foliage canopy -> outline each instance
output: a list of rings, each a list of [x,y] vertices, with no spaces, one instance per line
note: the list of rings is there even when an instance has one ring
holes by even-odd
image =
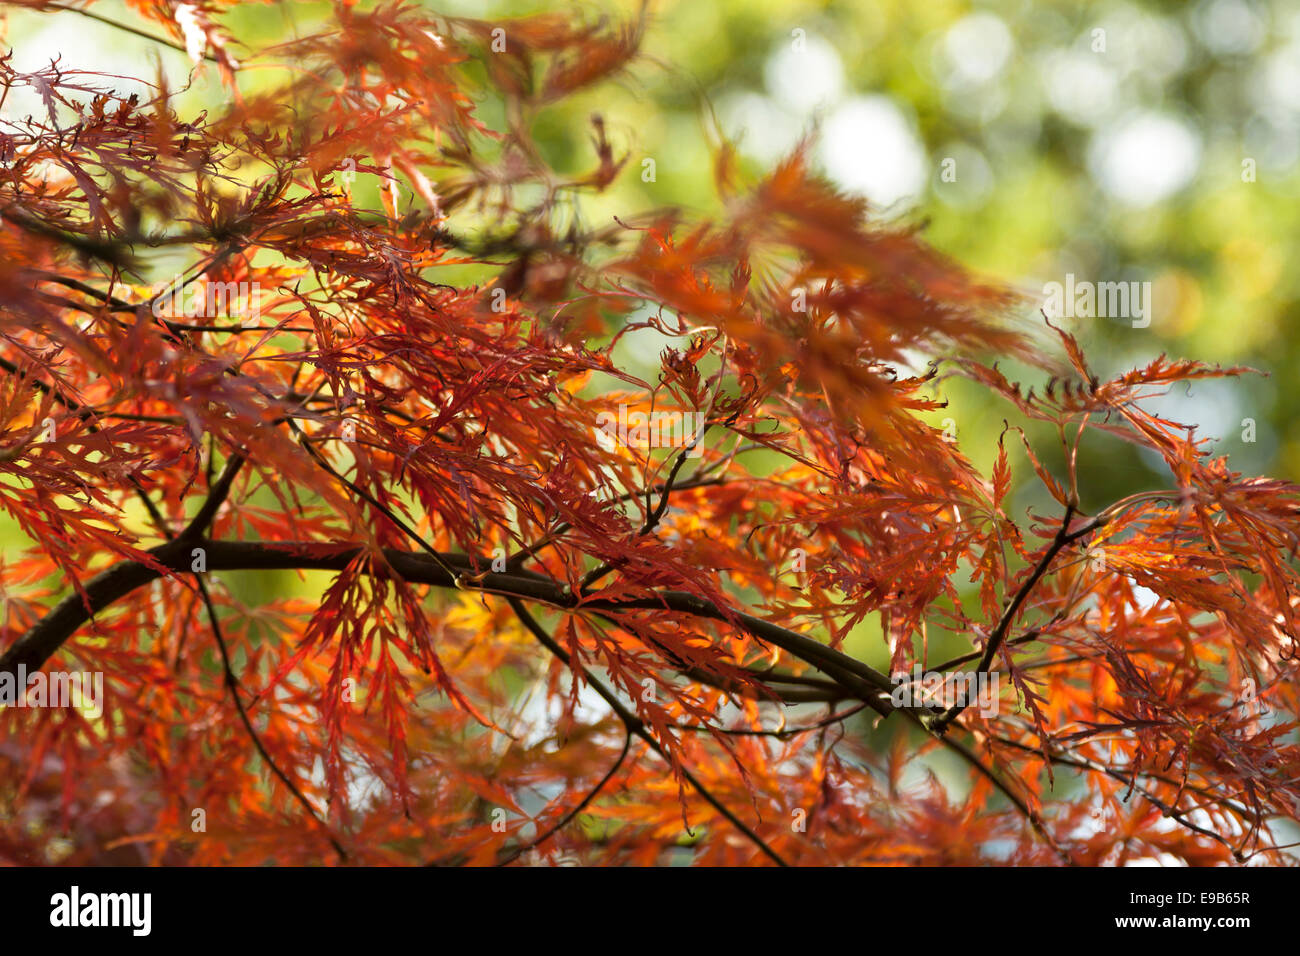
[[[617,77],[635,58],[643,22],[578,21],[563,13],[492,24],[394,5],[337,4],[335,29],[236,55],[218,3],[132,4],[153,30],[222,74],[232,100],[216,115],[182,115],[161,78],[146,96],[117,94],[110,79],[58,67],[22,74],[0,60],[0,83],[37,89],[47,110],[0,129],[0,503],[34,546],[4,560],[0,676],[50,671],[103,673],[102,710],[12,705],[0,710],[0,855],[15,862],[306,863],[500,863],[565,854],[587,863],[977,863],[1115,863],[1152,856],[1198,864],[1285,858],[1277,822],[1300,814],[1295,672],[1297,487],[1236,474],[1185,426],[1143,411],[1143,399],[1180,381],[1244,372],[1167,359],[1101,382],[1069,332],[1015,324],[1015,300],[816,176],[803,148],[752,182],[720,143],[714,171],[722,215],[630,210],[590,223],[586,199],[641,167],[593,116],[588,168],[555,169],[530,135],[550,104]],[[1086,508],[1076,469],[1080,437],[1093,431],[1152,450],[1168,465],[1167,486]],[[990,475],[981,474],[943,430],[925,422],[957,375],[1005,399],[1008,422]],[[991,708],[897,694],[916,669],[999,682]],[[1055,504],[1022,520],[1004,508],[1013,468],[1033,471]],[[240,571],[306,571],[320,598],[261,591]],[[1019,428],[1033,420],[1056,430],[1068,467],[1053,475]],[[621,342],[662,348],[658,377],[645,382],[619,362]],[[1009,381],[989,355],[1050,371],[1042,391]],[[874,667],[848,648],[867,626],[886,650]],[[380,209],[354,199],[358,177],[379,181]],[[942,661],[938,635],[961,640],[962,654]],[[698,415],[704,426],[693,445],[678,426]]]

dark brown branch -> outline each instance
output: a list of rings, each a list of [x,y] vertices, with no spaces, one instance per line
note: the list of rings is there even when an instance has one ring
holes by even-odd
[[[1073,505],[1067,505],[1062,520],[1053,540],[1035,566],[1027,579],[1023,582],[1007,605],[989,637],[977,668],[977,673],[987,673],[994,657],[1015,620],[1021,607],[1046,572],[1058,553],[1069,544],[1091,532],[1105,522],[1101,517],[1092,519],[1074,532],[1069,531],[1070,524],[1075,512]],[[940,735],[965,708],[966,701],[955,704],[930,724],[930,728]]]
[[[735,624],[755,637],[779,647],[815,666],[852,693],[845,695],[866,701],[881,714],[891,712],[888,678],[863,663],[799,633],[682,591],[658,591],[654,596],[627,601],[596,598],[577,599],[562,585],[538,574],[472,573],[476,559],[463,555],[441,554],[435,556],[384,548],[386,564],[406,580],[441,587],[474,590],[543,603],[562,609],[615,613],[633,610],[656,609]],[[298,542],[217,542],[204,539],[174,540],[149,550],[149,562],[124,560],[85,583],[86,600],[74,593],[59,603],[0,657],[0,672],[14,672],[22,663],[29,672],[39,669],[85,622],[137,588],[164,575],[167,571],[190,573],[195,549],[203,549],[208,571],[293,569],[342,571],[361,551],[357,546]],[[369,573],[383,573],[382,566],[375,566]]]
[[[749,668],[747,672],[754,682],[760,685],[782,703],[829,703],[842,700],[847,696],[845,689],[833,681],[820,678],[783,674]],[[752,685],[713,674],[701,667],[685,667],[677,670],[681,677],[725,691],[730,695],[740,696],[759,700],[772,699]],[[771,684],[788,685],[777,689],[771,688]]]
[[[512,609],[528,629],[547,650],[572,669],[579,673],[620,718],[629,732],[639,737],[663,759],[671,765],[671,759],[661,744],[645,727],[638,715],[627,708],[618,697],[579,662],[573,661],[571,657],[538,623],[516,597],[507,599]],[[762,838],[711,793],[685,766],[680,765],[681,774],[701,796],[709,804],[778,865],[784,867],[789,865]]]

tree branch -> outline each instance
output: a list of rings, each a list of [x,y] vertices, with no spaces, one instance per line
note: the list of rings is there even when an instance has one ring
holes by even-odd
[[[1075,512],[1074,505],[1067,505],[1060,525],[1053,540],[1035,566],[1027,579],[1023,582],[1007,605],[989,637],[977,668],[977,673],[987,673],[994,657],[1011,627],[1021,607],[1048,569],[1051,563],[1063,548],[1099,527],[1106,520],[1101,517],[1095,518],[1073,532],[1068,529]],[[940,735],[965,708],[966,702],[955,704],[930,724],[929,728]]]
[[[543,833],[528,843],[511,852],[508,856],[498,861],[497,866],[505,866],[530,850],[535,849],[568,824],[590,804],[609,782],[621,767],[629,752],[632,738],[632,731],[627,728],[621,753],[615,763],[590,792],[559,821]]]
[[[196,573],[195,578],[221,657],[224,679],[245,729],[259,754],[277,778],[288,788],[299,804],[305,808],[309,815],[321,828],[341,861],[346,863],[348,859],[345,849],[298,787],[270,755],[252,724],[244,704],[239,695],[240,686],[232,667],[228,650],[211,596],[201,573]]]
[[[721,606],[687,592],[663,590],[649,597],[627,600],[576,597],[561,584],[539,574],[483,572],[470,576],[478,559],[464,555],[419,553],[384,548],[383,557],[392,570],[408,581],[441,587],[474,590],[541,603],[563,609],[615,613],[634,610],[661,610],[730,623],[759,639],[775,645],[818,668],[851,693],[842,696],[863,700],[882,715],[892,712],[889,679],[867,665],[806,636],[745,613]],[[172,572],[191,573],[195,550],[202,549],[208,571],[293,569],[341,571],[363,550],[355,545],[306,542],[225,542],[178,538],[149,550],[147,561],[124,560],[84,583],[85,596],[69,594],[0,657],[0,672],[15,673],[21,663],[29,673],[38,669],[87,621],[139,587]]]
[[[160,36],[130,25],[122,23],[92,11],[59,3],[49,3],[48,8],[73,13],[95,20],[101,23],[168,47],[188,55],[187,47],[168,38]],[[210,53],[205,48],[201,58],[213,62],[220,62],[217,57]]]
[[[511,608],[534,636],[555,656],[573,670],[579,672],[588,683],[606,702],[622,721],[629,732],[639,737],[671,766],[673,762],[661,744],[647,729],[637,714],[629,710],[616,695],[579,662],[574,662],[571,657],[536,621],[517,598],[508,598]],[[682,775],[700,795],[708,803],[778,865],[784,867],[789,865],[759,835],[720,801],[683,765],[679,765]]]

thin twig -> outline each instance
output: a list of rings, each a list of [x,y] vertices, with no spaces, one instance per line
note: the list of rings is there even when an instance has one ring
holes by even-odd
[[[26,381],[31,387],[49,396],[57,403],[72,413],[85,424],[89,432],[98,433],[101,429],[91,420],[97,417],[94,409],[64,396],[58,388],[31,376],[14,363],[0,356],[0,367]],[[148,495],[139,479],[130,473],[127,477],[155,527],[164,538],[171,538],[171,533],[166,521]]]
[[[600,695],[623,722],[628,731],[637,735],[671,766],[673,762],[657,739],[648,731],[639,717],[631,711],[580,662],[574,662],[569,655],[532,616],[517,598],[511,597],[506,599],[516,615],[540,643],[571,669],[579,672],[592,688]],[[779,866],[787,866],[787,862],[753,830],[715,797],[685,766],[680,766],[681,774],[707,802]]]
[[[239,694],[239,683],[233,671],[228,651],[210,594],[201,574],[197,572],[194,576],[205,607],[221,656],[225,681],[243,724],[258,752],[278,779],[283,783],[323,831],[342,862],[347,862],[348,857],[344,848],[305,796],[270,755],[253,726]]]
[[[1058,553],[1069,544],[1091,532],[1105,522],[1101,517],[1093,519],[1074,532],[1068,530],[1075,511],[1073,505],[1067,504],[1062,520],[1053,540],[1028,577],[1020,586],[1008,604],[988,639],[976,670],[976,674],[988,672],[993,659],[1023,604],[1043,576]],[[954,704],[932,724],[934,731],[940,734],[968,705],[964,700]]]
[[[235,455],[228,460],[222,473],[193,519],[181,533],[180,538],[190,540],[204,536],[220,508],[227,498],[234,480],[245,460],[241,455]]]
[[[114,20],[110,18],[85,9],[66,5],[61,3],[54,2],[46,4],[47,8],[78,14],[123,31],[168,47],[188,55],[188,50],[185,46],[172,40]],[[220,59],[207,51],[206,46],[201,58],[209,61],[219,63]]]
[[[504,866],[531,850],[535,849],[568,824],[590,804],[609,782],[620,768],[629,753],[633,732],[627,729],[622,750],[616,762],[589,793],[559,821],[542,834],[516,850],[495,865]]]
[[[670,495],[676,478],[685,462],[687,455],[695,446],[691,445],[681,451],[663,484],[658,506],[651,510],[650,505],[651,489],[647,489],[646,496],[647,517],[637,534],[639,538],[653,533],[667,510]],[[579,588],[579,592],[585,592],[597,581],[614,569],[615,565],[607,563],[591,570],[583,579]]]
[[[867,708],[869,704],[862,702],[844,711],[832,713],[825,718],[813,724],[776,730],[770,730],[747,728],[717,728],[704,725],[677,723],[673,725],[675,728],[692,732],[706,732],[734,736],[759,736],[783,739],[802,733],[824,728],[843,721]]]

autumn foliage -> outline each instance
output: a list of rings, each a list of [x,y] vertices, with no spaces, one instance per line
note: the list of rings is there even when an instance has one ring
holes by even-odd
[[[554,169],[531,138],[536,118],[568,96],[635,69],[643,25],[556,14],[497,24],[431,14],[413,6],[337,4],[334,27],[273,46],[225,32],[225,2],[134,3],[132,25],[186,50],[230,89],[223,111],[186,115],[159,77],[147,96],[117,94],[111,78],[51,66],[26,75],[0,59],[0,85],[38,91],[47,111],[0,124],[0,504],[31,545],[4,549],[0,673],[102,672],[104,712],[33,706],[0,708],[0,859],[8,862],[472,864],[575,860],[585,864],[1106,864],[1151,857],[1197,864],[1286,861],[1277,821],[1300,819],[1300,753],[1295,746],[1298,488],[1236,474],[1187,427],[1144,412],[1143,399],[1180,381],[1241,372],[1167,360],[1101,382],[1068,330],[1017,321],[1023,306],[816,176],[803,149],[757,178],[721,143],[715,157],[719,215],[628,208],[606,222],[585,215],[584,200],[637,169],[602,118],[592,118],[586,169]],[[1166,485],[1113,502],[1093,502],[1079,485],[1081,437],[1092,432],[1147,448],[1167,464]],[[954,375],[1000,395],[1008,422],[988,475],[932,422]],[[998,707],[894,703],[895,679],[920,670],[998,675]],[[669,410],[703,416],[697,445],[614,440],[597,422]],[[625,335],[658,337],[661,368],[648,382],[617,362]],[[210,312],[212,288],[259,288],[257,313]],[[246,572],[311,571],[293,594],[257,594]],[[1025,516],[1007,503],[1014,477],[1042,484],[1052,505]],[[864,629],[887,648],[887,670],[847,652],[846,638]],[[1047,387],[1009,382],[995,360],[1043,369]],[[966,651],[946,662],[929,646],[956,634]],[[381,184],[378,209],[360,201],[360,178]]]

